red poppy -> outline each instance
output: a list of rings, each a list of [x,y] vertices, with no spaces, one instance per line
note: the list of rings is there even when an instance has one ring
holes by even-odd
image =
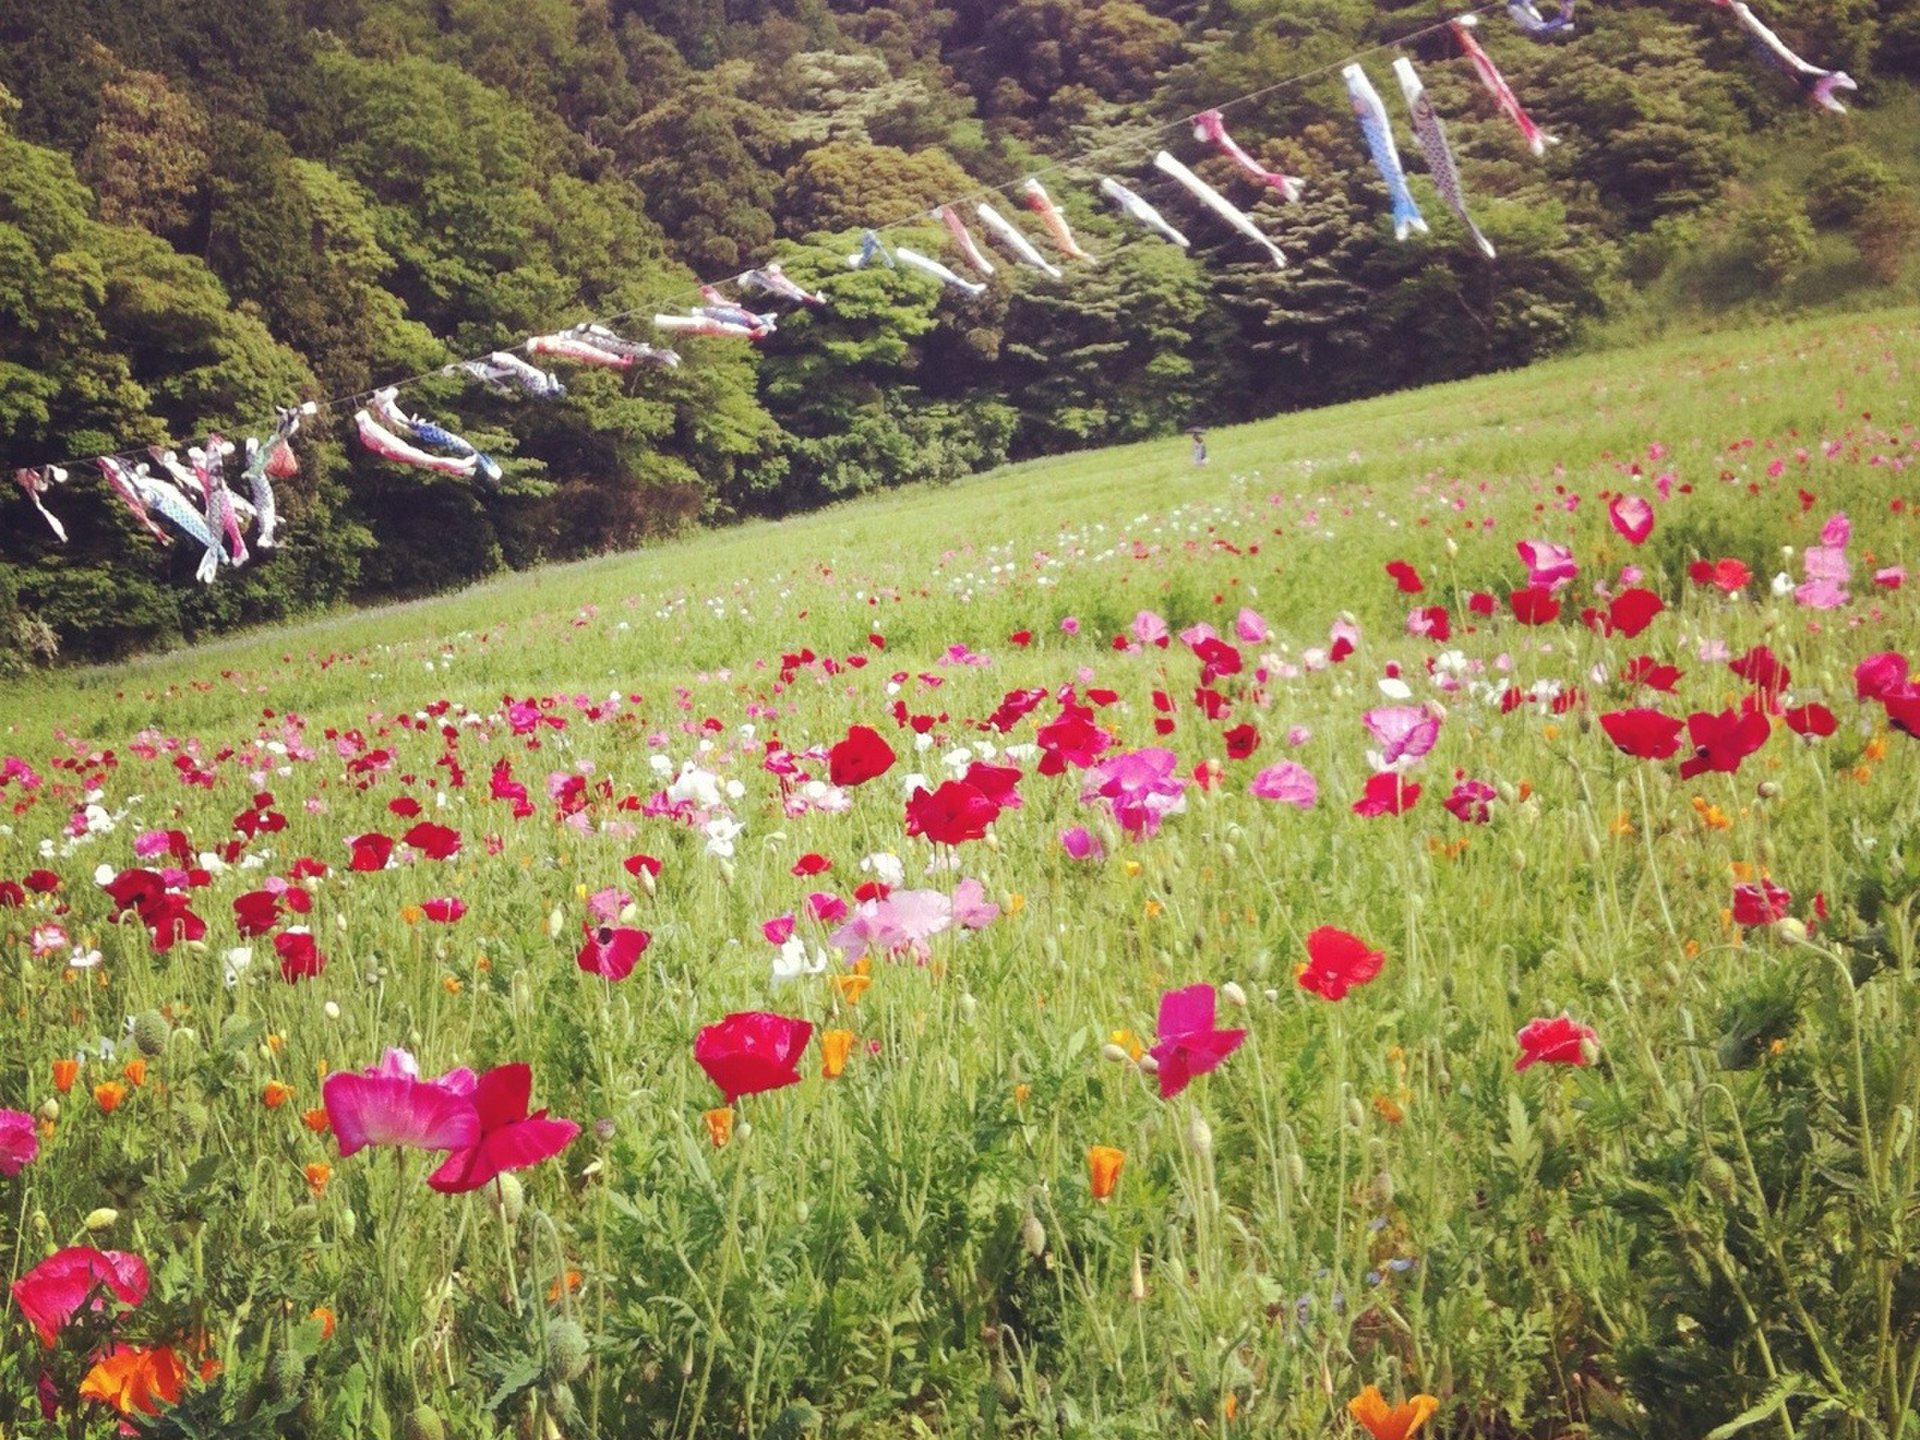
[[[1749,682],[1756,690],[1769,697],[1776,695],[1787,687],[1791,680],[1791,670],[1775,656],[1768,647],[1763,645],[1750,648],[1745,654],[1729,662],[1729,667],[1738,677]]]
[[[579,1125],[569,1120],[547,1118],[546,1109],[528,1115],[531,1081],[530,1066],[518,1062],[493,1068],[477,1078],[471,1099],[479,1120],[480,1132],[473,1144],[453,1149],[428,1178],[429,1186],[440,1193],[453,1194],[475,1191],[506,1171],[523,1169],[559,1154],[579,1133]]]
[[[1069,765],[1082,770],[1093,764],[1095,759],[1110,746],[1113,737],[1092,723],[1092,711],[1069,700],[1063,701],[1060,714],[1036,731],[1036,740],[1044,753],[1037,767],[1040,774],[1050,776],[1061,775]]]
[[[269,933],[280,920],[279,898],[271,891],[259,890],[238,896],[232,903],[237,932],[243,937],[253,937]]]
[[[73,1247],[55,1252],[15,1281],[10,1290],[21,1312],[37,1334],[43,1347],[52,1347],[60,1330],[92,1299],[106,1291],[128,1306],[138,1306],[146,1296],[149,1284],[147,1267],[141,1258],[130,1253]]]
[[[1910,690],[1908,660],[1896,653],[1882,652],[1867,656],[1855,668],[1856,698],[1882,700],[1888,697],[1900,695]]]
[[[289,983],[318,977],[326,965],[324,958],[318,951],[312,934],[304,928],[293,928],[275,936],[273,944],[279,958],[282,978]]]
[[[1620,672],[1620,679],[1628,685],[1642,684],[1651,689],[1664,693],[1671,693],[1683,674],[1677,667],[1657,662],[1652,656],[1642,655],[1627,664]]]
[[[387,808],[389,812],[401,818],[416,818],[423,812],[419,801],[410,796],[402,796],[388,802]]]
[[[1742,761],[1762,747],[1770,734],[1770,725],[1765,715],[1751,710],[1737,711],[1730,709],[1716,714],[1701,711],[1690,715],[1687,724],[1695,752],[1679,766],[1679,775],[1684,780],[1705,772],[1736,773]]]
[[[909,836],[923,835],[936,843],[954,845],[984,837],[986,828],[997,816],[999,807],[972,785],[959,781],[947,781],[931,792],[917,786],[906,803],[906,831]]]
[[[1590,1063],[1588,1047],[1597,1040],[1596,1032],[1586,1025],[1575,1022],[1564,1013],[1558,1017],[1534,1019],[1516,1033],[1515,1039],[1521,1050],[1512,1067],[1517,1073],[1539,1063],[1585,1066]]]
[[[1608,609],[1608,619],[1612,631],[1626,638],[1636,637],[1666,608],[1663,601],[1650,590],[1634,587],[1623,591],[1610,602]]]
[[[36,869],[23,876],[22,883],[26,889],[39,894],[52,894],[60,888],[60,879],[56,873],[43,869]]]
[[[1486,592],[1470,592],[1467,601],[1467,607],[1470,614],[1480,618],[1491,618],[1495,612],[1496,605],[1494,596]]]
[[[809,877],[823,873],[830,868],[831,862],[825,857],[817,853],[810,852],[801,856],[790,869],[790,873],[797,877]]]
[[[1727,557],[1714,562],[1698,561],[1688,565],[1688,577],[1696,584],[1712,586],[1727,594],[1732,594],[1742,589],[1750,582],[1751,572],[1743,562]]]
[[[308,857],[302,857],[295,860],[288,872],[288,878],[292,881],[326,877],[330,869],[323,863]]]
[[[1731,910],[1734,921],[1745,928],[1772,924],[1786,917],[1791,903],[1790,892],[1762,878],[1759,882],[1738,885],[1733,889]]]
[[[1021,803],[1016,787],[1023,774],[1017,767],[993,765],[983,761],[975,761],[961,777],[963,782],[974,787],[1000,809],[1020,809]]]
[[[843,788],[858,786],[885,773],[896,762],[896,753],[878,732],[864,725],[855,725],[850,728],[846,738],[832,746],[828,753],[829,773],[832,784]]]
[[[1832,736],[1837,728],[1836,718],[1827,707],[1816,702],[1786,710],[1783,717],[1789,729],[1801,736],[1811,738]]]
[[[18,882],[10,881],[0,881],[0,908],[18,908],[25,903],[25,892]]]
[[[1259,733],[1251,723],[1244,723],[1224,732],[1223,739],[1229,760],[1243,760],[1249,758],[1259,745]]]
[[[1020,630],[1009,635],[1008,643],[1019,648],[1024,648],[1031,643],[1032,636],[1030,630]]]
[[[638,878],[644,873],[657,879],[661,872],[662,864],[660,860],[648,854],[641,853],[624,858],[621,865],[631,875]]]
[[[735,1012],[698,1032],[693,1056],[730,1105],[743,1096],[781,1088],[799,1082],[798,1062],[810,1039],[813,1026],[807,1021],[765,1012]]]
[[[1411,612],[1409,628],[1431,640],[1443,643],[1451,639],[1450,617],[1447,608],[1439,604],[1415,609]]]
[[[394,844],[392,839],[380,833],[368,833],[350,838],[347,842],[351,851],[350,870],[357,872],[373,872],[385,869],[390,859]]]
[[[1356,936],[1334,927],[1322,926],[1311,932],[1305,940],[1309,961],[1297,969],[1296,978],[1300,987],[1331,1001],[1341,1000],[1352,986],[1369,982],[1379,973],[1384,957]]]
[[[1546,586],[1529,586],[1512,592],[1509,597],[1509,604],[1515,618],[1521,625],[1536,626],[1552,622],[1559,617],[1561,610],[1560,603]]]
[[[431,822],[422,822],[410,828],[402,838],[407,845],[434,860],[446,860],[457,854],[461,846],[460,832]]]
[[[1413,565],[1403,560],[1394,560],[1385,565],[1385,571],[1394,580],[1399,591],[1406,594],[1418,594],[1423,592],[1424,586],[1420,576]]]
[[[1370,818],[1386,815],[1397,816],[1413,806],[1421,792],[1422,787],[1393,772],[1378,772],[1367,779],[1362,797],[1351,806],[1353,814]]]
[[[1241,652],[1234,646],[1216,637],[1209,636],[1201,639],[1192,645],[1192,651],[1202,663],[1202,684],[1208,684],[1217,678],[1240,674],[1243,667]]]
[[[1667,759],[1678,753],[1683,722],[1652,709],[1634,708],[1601,714],[1600,721],[1603,729],[1619,750],[1631,756],[1644,759]]]
[[[158,900],[165,890],[165,883],[156,872],[140,868],[128,868],[102,887],[114,901],[116,917],[128,910],[141,911]]]
[[[439,897],[426,900],[421,905],[421,910],[427,919],[436,923],[449,924],[458,920],[466,913],[467,908],[463,901],[455,897]]]
[[[587,940],[576,956],[578,967],[585,972],[600,975],[612,981],[623,980],[629,975],[650,944],[650,933],[635,928],[602,926],[589,932]]]

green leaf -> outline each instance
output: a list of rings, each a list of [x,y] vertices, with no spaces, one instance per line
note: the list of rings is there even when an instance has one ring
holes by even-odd
[[[1753,1405],[1706,1435],[1703,1440],[1726,1440],[1773,1416],[1783,1408],[1790,1398],[1810,1392],[1810,1381],[1796,1373],[1782,1377]]]

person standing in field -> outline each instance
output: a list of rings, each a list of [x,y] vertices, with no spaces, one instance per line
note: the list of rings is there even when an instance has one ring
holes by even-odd
[[[1196,426],[1189,429],[1188,433],[1192,441],[1192,463],[1196,466],[1205,466],[1208,462],[1208,455],[1205,438],[1206,433],[1203,427]]]

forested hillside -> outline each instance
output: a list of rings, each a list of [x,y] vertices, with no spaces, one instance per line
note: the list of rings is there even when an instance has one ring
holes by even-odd
[[[191,583],[194,556],[157,549],[89,469],[57,493],[72,540],[61,546],[12,487],[0,502],[0,670],[36,655],[105,656],[344,599],[427,593],[507,567],[624,546],[700,520],[792,512],[847,494],[962,473],[1016,457],[1224,422],[1525,362],[1563,345],[1686,242],[1685,217],[1718,198],[1758,136],[1809,123],[1796,90],[1749,52],[1726,11],[1700,0],[1582,7],[1572,37],[1534,45],[1494,10],[1482,33],[1538,122],[1563,142],[1535,160],[1436,22],[1448,8],[1342,0],[902,0],[43,0],[0,15],[0,458],[11,469],[228,431],[262,435],[279,403],[354,393],[594,316],[631,311],[637,339],[655,310],[777,255],[801,284],[829,284],[831,305],[791,315],[764,344],[695,339],[678,370],[571,374],[566,399],[540,405],[439,376],[406,397],[501,458],[505,481],[494,490],[373,461],[349,440],[350,405],[303,434],[279,550],[210,587]],[[1920,72],[1920,8],[1897,0],[1803,0],[1760,7],[1788,43],[1859,81],[1858,117],[1819,116],[1830,155],[1813,187],[1755,197],[1745,223],[1755,273],[1786,279],[1825,232],[1845,235],[1875,276],[1895,278],[1920,227],[1908,181],[1855,132]],[[1006,265],[974,301],[907,270],[845,268],[860,233],[1096,149],[1088,163],[1048,171],[1048,184],[1099,263],[1058,282]],[[1433,193],[1388,96],[1434,234],[1399,244],[1337,75],[1275,84],[1418,31],[1411,44],[1498,262],[1483,262]],[[1093,190],[1108,172],[1171,210],[1176,194],[1145,162],[1164,143],[1253,212],[1293,262],[1282,275],[1223,225],[1196,220],[1190,253],[1140,237]],[[1304,199],[1290,206],[1187,138],[1181,117],[1256,90],[1229,118],[1260,160],[1306,179]],[[952,259],[938,225],[891,236]]]

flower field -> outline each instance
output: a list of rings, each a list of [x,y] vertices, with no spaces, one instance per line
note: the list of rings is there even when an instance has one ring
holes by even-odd
[[[1203,471],[1178,441],[1076,457],[167,657],[0,692],[0,1207],[10,1297],[0,1317],[0,1433],[29,1435],[736,1436],[1920,1436],[1920,955],[1915,955],[1920,799],[1920,315],[1900,312],[1665,345],[1216,433]]]

